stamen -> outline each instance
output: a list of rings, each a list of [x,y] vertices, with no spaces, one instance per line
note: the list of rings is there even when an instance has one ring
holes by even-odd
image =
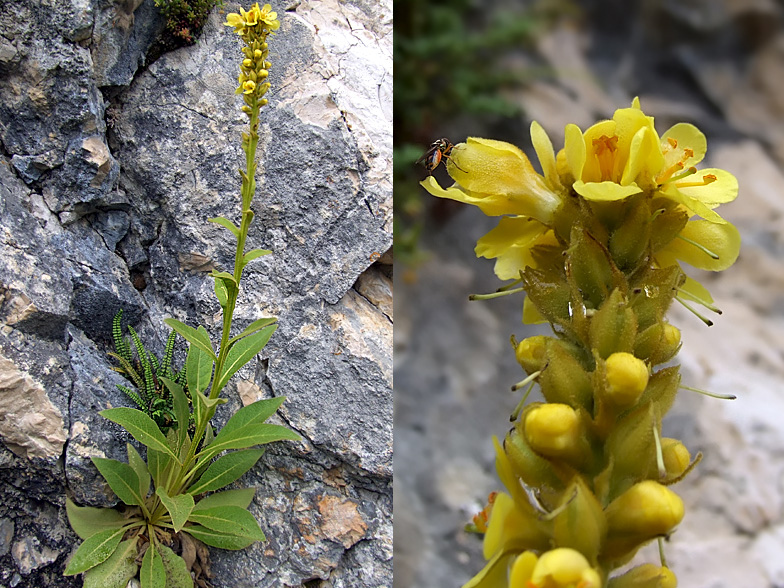
[[[655,446],[656,457],[657,467],[660,479],[665,479],[667,474],[666,467],[665,467],[661,442],[656,424],[654,422],[653,430]]]
[[[529,395],[535,383],[534,381],[531,381],[527,389],[519,402],[510,416],[510,422],[516,421],[519,415],[523,408],[523,406]]]
[[[656,179],[658,184],[662,184],[671,181],[672,176],[678,172],[680,172],[684,167],[683,163],[677,162],[671,166],[663,171]]]
[[[668,567],[666,559],[664,552],[664,544],[663,537],[657,537],[658,542],[659,558],[660,556],[661,567]]]
[[[518,278],[507,284],[498,288],[496,292],[500,292],[505,291],[522,282],[523,280],[522,278]]]
[[[708,326],[712,326],[713,322],[705,317],[703,316],[683,301],[680,296],[676,295],[675,299],[688,310],[691,312],[701,320]]]
[[[602,181],[612,180],[613,169],[615,161],[615,152],[617,149],[618,136],[609,137],[603,135],[592,141],[595,156],[599,164]]]
[[[497,298],[508,295],[525,291],[523,287],[510,290],[506,290],[504,291],[500,290],[496,292],[487,294],[473,294],[469,296],[469,301],[480,300],[485,300]]]
[[[710,392],[703,390],[687,386],[680,383],[679,388],[690,391],[698,393],[706,396],[718,399],[727,400],[734,400],[738,397],[732,394],[725,394]]]
[[[702,182],[691,182],[679,184],[678,185],[679,188],[688,187],[693,187],[704,186],[712,183],[717,181],[717,177],[713,174],[704,174]],[[673,178],[674,181],[677,178]]]
[[[527,378],[526,378],[520,382],[512,386],[511,390],[514,391],[518,390],[530,382],[531,382],[542,373],[542,370],[539,370],[529,375]]]
[[[684,295],[711,311],[721,315],[722,313],[721,309],[692,293],[687,291],[680,288],[676,288],[680,295]]]
[[[680,234],[678,234],[677,237],[686,242],[696,247],[705,253],[714,260],[718,260],[720,258],[719,255],[708,249],[704,246],[688,238],[687,238]]]
[[[676,139],[672,137],[668,137],[668,142],[674,150],[674,148],[677,148],[678,143]]]

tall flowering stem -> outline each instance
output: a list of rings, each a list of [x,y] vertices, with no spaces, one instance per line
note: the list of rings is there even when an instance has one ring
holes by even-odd
[[[230,332],[243,270],[249,262],[271,252],[263,249],[244,250],[253,214],[251,206],[255,191],[256,156],[260,108],[268,102],[264,96],[270,86],[266,80],[270,66],[267,39],[280,26],[269,5],[254,4],[250,9],[227,15],[227,22],[245,43],[237,93],[244,97],[243,112],[249,117],[249,130],[241,137],[246,169],[239,171],[242,179],[240,227],[224,217],[209,219],[227,229],[236,239],[234,272],[213,271],[215,294],[223,312],[223,329],[217,352],[204,326],[194,328],[172,318],[164,321],[189,342],[184,384],[159,373],[156,377],[171,395],[173,419],[164,432],[146,412],[124,406],[101,411],[101,415],[125,428],[134,439],[148,448],[146,462],[133,445],[128,444],[128,462],[96,457],[91,459],[125,508],[123,512],[79,506],[67,499],[66,506],[70,525],[84,541],[76,551],[65,570],[65,575],[85,574],[85,586],[124,588],[137,574],[142,588],[189,588],[208,585],[209,556],[201,549],[198,567],[192,554],[196,552],[195,539],[216,548],[239,550],[266,538],[255,517],[248,510],[256,490],[249,487],[216,492],[235,482],[257,463],[264,451],[255,447],[282,440],[300,440],[299,435],[285,427],[264,422],[278,410],[285,398],[270,398],[252,403],[235,412],[217,434],[210,423],[218,405],[227,401],[219,396],[231,377],[264,348],[277,327],[275,316],[259,318],[234,337]]]
[[[679,262],[717,272],[733,265],[741,244],[737,230],[713,210],[737,196],[736,178],[722,169],[696,169],[706,152],[705,136],[691,124],[677,124],[660,136],[635,99],[631,107],[617,110],[611,120],[601,121],[584,132],[574,125],[566,126],[564,148],[557,154],[540,124],[532,123],[531,136],[543,173],[537,173],[519,148],[500,141],[472,137],[453,147],[446,168],[456,183],[443,189],[432,176],[421,183],[433,195],[476,205],[486,214],[501,217],[498,226],[478,241],[476,255],[495,260],[495,273],[519,288],[506,286],[493,296],[524,291],[523,320],[528,323],[549,322],[554,334],[512,341],[517,360],[527,375],[513,390],[527,390],[511,417],[515,424],[502,443],[495,439],[497,471],[508,492],[495,494],[470,528],[484,535],[485,567],[463,588],[674,588],[677,580],[662,558],[662,566],[646,564],[618,574],[644,544],[669,536],[684,517],[684,503],[669,487],[683,478],[697,462],[679,440],[661,437],[661,423],[681,386],[678,366],[662,367],[680,350],[680,332],[664,316],[674,300],[683,303],[708,325],[712,322],[694,307],[701,304],[705,312],[718,312],[707,289],[684,273]],[[525,403],[532,384],[538,383],[545,401]]]

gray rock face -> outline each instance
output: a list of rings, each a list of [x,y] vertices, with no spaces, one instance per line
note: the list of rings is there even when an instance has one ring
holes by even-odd
[[[163,25],[153,1],[71,0],[52,6],[26,0],[0,6],[0,441],[0,586],[78,586],[82,581],[60,575],[78,540],[68,526],[63,507],[66,493],[79,503],[106,507],[117,502],[89,460],[92,455],[124,459],[127,434],[96,413],[105,408],[130,404],[116,386],[123,379],[110,369],[111,319],[119,309],[151,348],[160,353],[167,333],[161,319],[170,316],[205,327],[217,340],[221,320],[208,271],[233,269],[233,244],[210,216],[237,218],[242,154],[238,140],[246,125],[235,91],[241,45],[215,10],[198,44],[162,56],[143,71],[146,53]],[[240,371],[215,419],[219,427],[240,406],[271,395],[288,397],[278,416],[303,436],[303,442],[274,445],[240,483],[258,488],[252,509],[269,539],[240,552],[212,551],[215,587],[298,586],[317,579],[324,586],[391,586],[392,562],[392,332],[390,247],[391,237],[391,2],[370,6],[335,2],[303,2],[289,12],[276,5],[282,29],[271,39],[270,105],[263,109],[258,154],[258,187],[248,247],[274,250],[246,268],[234,323],[238,329],[261,316],[279,316],[280,326],[259,360]],[[177,356],[181,362],[185,347],[180,341]]]

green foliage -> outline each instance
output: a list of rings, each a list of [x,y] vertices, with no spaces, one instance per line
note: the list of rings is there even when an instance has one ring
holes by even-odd
[[[131,326],[127,327],[131,338],[130,342],[124,337],[121,324],[123,312],[121,308],[113,319],[112,329],[115,351],[108,354],[121,364],[113,370],[121,374],[132,384],[133,388],[121,385],[116,386],[136,404],[138,408],[154,420],[159,429],[164,432],[178,422],[173,411],[173,397],[161,379],[166,378],[182,385],[186,385],[186,366],[177,371],[172,366],[176,336],[175,330],[169,333],[162,360],[147,350],[136,332]]]
[[[166,20],[166,31],[171,38],[169,43],[175,47],[193,45],[197,40],[212,9],[216,6],[223,6],[223,0],[155,0],[156,6],[160,9],[161,13]]]

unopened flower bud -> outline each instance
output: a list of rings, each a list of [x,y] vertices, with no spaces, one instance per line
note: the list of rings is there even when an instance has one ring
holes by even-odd
[[[251,68],[253,65],[253,61],[250,59],[246,59],[248,58],[244,59],[242,63],[244,67],[249,68]]]
[[[610,535],[636,536],[639,540],[648,539],[667,534],[680,523],[684,515],[684,506],[681,498],[667,487],[652,480],[646,480],[636,484],[613,501],[605,510],[608,522]]]
[[[587,559],[579,552],[570,548],[556,548],[544,553],[539,557],[529,550],[517,556],[510,569],[509,586],[524,586],[532,588],[571,588],[576,585],[585,588],[598,588],[602,585],[599,573],[591,567]]]
[[[264,106],[268,104],[268,99],[264,98],[258,101],[260,106]]]
[[[679,440],[670,438],[663,438],[661,441],[663,461],[668,477],[676,478],[682,474],[688,467],[691,461],[691,457],[689,451]]]
[[[260,49],[255,49],[253,52],[253,54],[256,59],[260,59],[262,57],[263,53]]]
[[[583,444],[581,443],[582,429],[579,416],[575,410],[566,404],[549,403],[536,406],[525,415],[525,437],[532,448],[537,452],[547,457],[558,458],[575,458],[580,454]]]
[[[649,377],[648,369],[646,363],[627,352],[619,352],[609,356],[606,361],[607,392],[613,403],[621,407],[633,406],[639,399],[647,386]]]
[[[633,568],[624,574],[609,580],[608,588],[677,588],[677,580],[675,575],[669,568],[657,566],[650,563],[646,563]]]
[[[542,369],[546,360],[546,349],[547,337],[543,336],[535,336],[524,339],[518,343],[515,350],[517,361],[529,374],[538,371]]]

